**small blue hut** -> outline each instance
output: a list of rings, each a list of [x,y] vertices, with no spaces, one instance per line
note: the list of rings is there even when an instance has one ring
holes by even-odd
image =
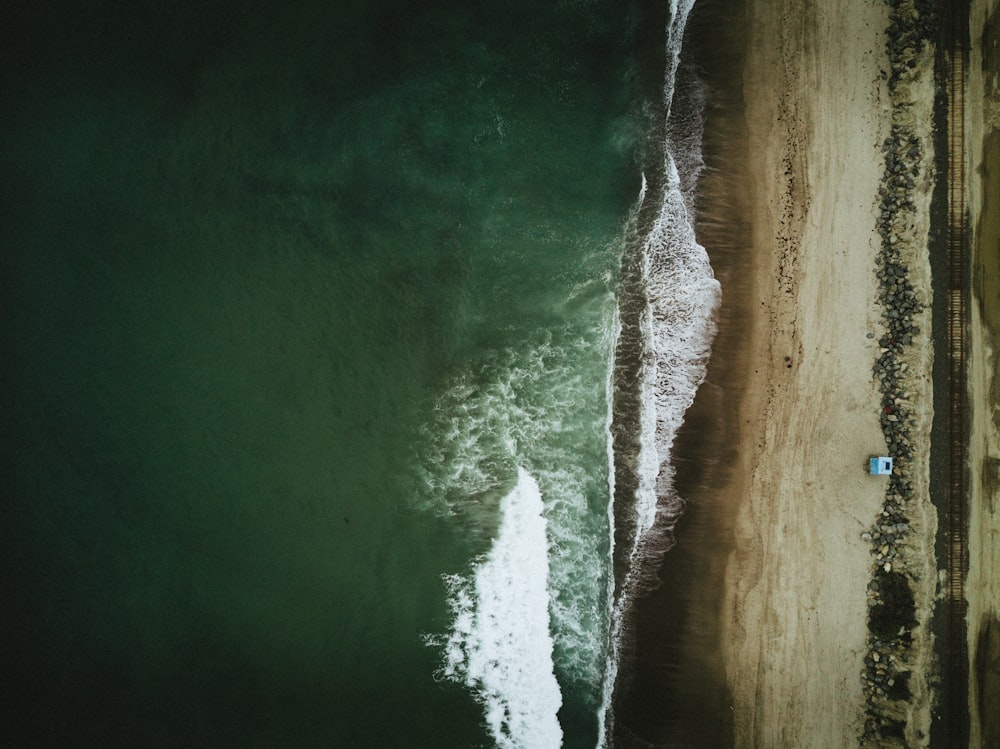
[[[893,461],[893,457],[883,457],[871,457],[869,463],[869,471],[870,475],[891,475],[892,471]]]

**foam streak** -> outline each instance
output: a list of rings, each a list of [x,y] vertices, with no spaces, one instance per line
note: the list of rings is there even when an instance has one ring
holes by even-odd
[[[662,168],[655,172],[652,189],[644,176],[636,210],[638,233],[627,245],[620,301],[623,326],[616,341],[617,358],[615,419],[611,430],[623,452],[615,454],[616,465],[612,475],[621,477],[619,512],[626,513],[611,531],[621,550],[613,552],[619,577],[612,611],[609,656],[598,747],[610,746],[613,735],[613,703],[620,660],[628,633],[628,619],[635,596],[655,581],[657,562],[673,543],[672,531],[684,505],[674,490],[674,468],[671,461],[674,438],[704,378],[715,332],[714,317],[721,293],[704,248],[696,242],[693,226],[693,200],[683,192],[695,186],[702,164],[700,154],[700,123],[666,124]],[[667,66],[664,89],[666,115],[670,119],[684,28],[694,0],[673,0],[667,38]],[[680,174],[672,151],[677,153],[686,173]],[[628,528],[628,532],[615,534],[615,527]]]

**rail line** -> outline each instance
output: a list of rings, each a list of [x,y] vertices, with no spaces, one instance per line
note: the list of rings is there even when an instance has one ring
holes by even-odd
[[[969,303],[969,231],[966,196],[965,99],[969,50],[968,2],[960,1],[951,3],[949,62],[947,82],[948,108],[947,243],[947,269],[946,328],[948,359],[947,409],[948,437],[947,496],[944,521],[946,537],[946,569],[947,639],[945,661],[942,666],[946,676],[946,693],[943,697],[946,706],[949,726],[947,746],[965,748],[968,737],[968,658],[965,583],[968,566],[967,536],[968,462],[967,348]]]

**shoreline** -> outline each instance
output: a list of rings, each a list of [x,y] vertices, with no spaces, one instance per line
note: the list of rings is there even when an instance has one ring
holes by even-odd
[[[882,167],[879,149],[889,130],[885,86],[878,75],[888,14],[881,3],[869,3],[861,15],[846,0],[810,13],[792,1],[719,0],[696,4],[690,25],[696,66],[704,67],[711,92],[704,136],[705,170],[697,188],[697,237],[707,250],[723,289],[717,336],[707,375],[675,443],[676,486],[688,507],[676,527],[677,546],[667,554],[660,572],[662,587],[638,606],[636,649],[644,655],[634,674],[635,713],[615,715],[632,729],[616,746],[841,746],[857,743],[865,702],[860,683],[867,636],[865,587],[870,576],[868,546],[861,537],[879,511],[886,484],[863,474],[862,462],[885,447],[878,421],[879,397],[870,371],[878,353],[867,333],[877,331],[875,207]],[[719,40],[720,16],[733,18],[734,38]],[[703,58],[698,57],[698,11],[704,12]],[[683,697],[694,675],[696,700]],[[827,238],[843,226],[832,253]],[[845,90],[854,106],[838,106]]]
[[[696,214],[696,232],[699,243],[709,248],[715,276],[724,286],[713,352],[707,373],[675,439],[672,461],[675,469],[675,490],[686,506],[673,531],[675,544],[663,557],[657,572],[657,586],[637,600],[631,616],[629,663],[623,665],[615,705],[615,747],[671,746],[704,749],[733,747],[731,700],[721,653],[723,591],[727,557],[732,544],[737,496],[731,488],[740,478],[737,413],[745,388],[745,372],[750,356],[745,328],[749,321],[751,256],[746,239],[749,230],[743,196],[731,189],[745,177],[746,144],[740,76],[745,43],[741,22],[745,0],[698,0],[686,27],[681,66],[696,65],[700,82],[708,86],[702,153],[705,163],[694,199],[707,207]]]
[[[810,9],[789,0],[701,0],[692,13],[683,55],[700,67],[709,91],[703,150],[706,166],[698,185],[696,232],[724,289],[709,371],[675,443],[676,488],[687,505],[660,571],[661,587],[638,605],[633,695],[618,746],[937,746],[943,730],[959,730],[963,716],[949,712],[943,645],[948,635],[938,620],[943,566],[935,485],[946,468],[934,461],[948,443],[932,432],[936,399],[949,382],[940,379],[942,324],[931,308],[943,303],[932,261],[944,217],[934,197],[941,184],[941,141],[935,136],[935,44],[911,50],[911,36],[933,28],[910,0],[838,0]],[[967,155],[973,244],[970,324],[970,513],[968,599],[969,746],[988,746],[1000,739],[1000,726],[989,709],[1000,689],[1000,392],[995,224],[1000,204],[1000,66],[997,1],[973,12]],[[880,640],[872,616],[893,599],[885,584],[903,577],[913,599],[913,622]],[[869,455],[897,453],[898,470],[890,480],[868,476],[863,466]]]

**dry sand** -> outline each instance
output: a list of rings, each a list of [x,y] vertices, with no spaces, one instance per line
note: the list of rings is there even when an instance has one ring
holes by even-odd
[[[861,538],[880,512],[886,481],[865,474],[866,458],[886,449],[879,423],[880,396],[871,372],[882,330],[874,270],[879,241],[874,218],[883,166],[881,147],[891,123],[887,91],[879,71],[888,68],[884,50],[887,8],[874,0],[826,0],[818,4],[793,0],[750,0],[747,13],[748,49],[744,73],[754,254],[756,258],[750,378],[741,408],[742,448],[731,492],[739,499],[734,548],[727,565],[722,647],[732,698],[734,745],[740,747],[843,747],[857,744],[864,704],[861,677],[868,636],[866,590],[873,566],[868,543]],[[915,461],[916,526],[908,556],[916,567],[918,616],[925,624],[932,605],[934,516],[929,504],[926,458]],[[931,346],[927,336],[908,355],[913,405],[918,417],[912,436],[918,453],[929,442]],[[918,223],[911,232],[916,246],[926,247],[930,183],[918,185]],[[930,301],[927,250],[912,257],[912,279],[922,300]],[[910,731],[927,730],[929,719],[926,683],[913,683],[918,711],[910,716]],[[913,649],[926,673],[932,646],[924,625]],[[927,96],[926,129],[929,136],[931,89],[916,87],[913,97]],[[930,319],[917,319],[923,331],[930,332]],[[920,65],[929,80],[929,58]]]

